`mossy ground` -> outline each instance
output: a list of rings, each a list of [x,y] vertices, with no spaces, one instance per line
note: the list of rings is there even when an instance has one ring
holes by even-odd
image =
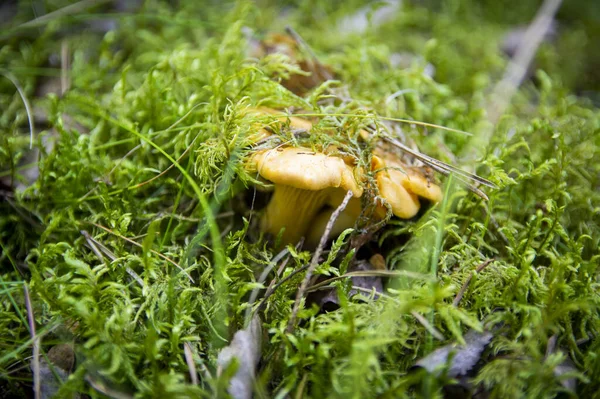
[[[470,166],[497,185],[486,202],[458,185],[446,184],[446,199],[413,221],[392,220],[360,251],[384,255],[389,269],[416,271],[419,278],[400,277],[386,281],[386,296],[349,298],[350,279],[334,281],[341,307],[328,313],[308,304],[299,314],[299,325],[290,333],[285,333],[302,273],[281,285],[260,310],[265,335],[255,397],[440,397],[451,380],[412,369],[416,361],[448,342],[459,341],[468,329],[492,329],[495,335],[469,382],[496,397],[555,397],[560,394],[590,397],[600,389],[600,299],[598,289],[600,224],[600,112],[594,102],[600,91],[596,50],[598,18],[593,2],[564,5],[558,15],[559,29],[554,41],[543,44],[531,73],[487,142],[471,145],[488,126],[486,108],[493,85],[501,78],[508,59],[499,49],[504,33],[534,18],[536,2],[451,2],[442,8],[423,2],[405,3],[382,23],[369,25],[364,33],[339,33],[339,21],[366,5],[352,0],[341,7],[317,0],[275,6],[276,2],[232,3],[181,1],[176,5],[146,0],[134,11],[118,11],[106,3],[70,12],[65,1],[21,3],[0,34],[0,200],[0,390],[12,395],[31,396],[31,341],[23,285],[29,287],[42,356],[58,343],[74,343],[77,365],[59,393],[81,392],[100,398],[89,382],[110,391],[145,397],[212,397],[225,394],[229,373],[216,377],[216,356],[244,322],[251,290],[269,283],[256,280],[277,254],[258,232],[258,216],[251,206],[254,177],[243,168],[257,120],[242,113],[247,106],[297,107],[326,115],[347,114],[344,118],[323,117],[322,126],[338,127],[339,136],[319,134],[298,139],[315,147],[330,139],[365,162],[365,146],[356,140],[357,129],[385,117],[423,121],[474,133],[475,137],[403,124],[404,135],[418,143],[422,152],[454,164]],[[301,98],[286,90],[275,79],[297,69],[291,60],[275,56],[260,60],[248,58],[248,27],[258,39],[291,24],[335,73],[337,79]],[[348,266],[350,234],[338,239],[317,272],[329,276],[342,275]],[[309,263],[311,254],[291,249],[283,276]],[[457,307],[454,298],[477,266],[493,257],[494,261],[472,279]],[[183,346],[190,347],[200,384],[191,385]],[[15,82],[27,97],[36,126],[31,150],[28,113]],[[347,101],[327,102],[328,87],[343,93]],[[61,53],[69,62],[68,75],[61,88]],[[560,383],[576,378],[575,393]],[[403,66],[393,67],[394,54],[402,54]],[[21,25],[41,14],[50,16],[28,25]],[[444,341],[433,339],[432,328],[442,333]],[[574,366],[566,373],[558,372],[567,361]],[[40,172],[34,180],[29,178],[32,169]],[[433,65],[433,78],[424,72]]]

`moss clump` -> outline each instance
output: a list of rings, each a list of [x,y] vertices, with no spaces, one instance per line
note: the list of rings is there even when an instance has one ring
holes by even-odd
[[[58,343],[75,343],[76,367],[60,386],[59,395],[82,391],[94,397],[113,392],[145,396],[212,397],[225,394],[230,373],[216,376],[217,353],[247,321],[246,313],[259,308],[265,336],[255,396],[360,397],[442,396],[451,380],[411,369],[415,362],[448,342],[461,341],[467,329],[493,331],[494,338],[467,379],[471,388],[488,391],[493,397],[552,397],[572,391],[585,398],[600,389],[598,268],[600,251],[600,111],[583,95],[598,89],[569,73],[569,66],[551,64],[574,36],[594,34],[588,22],[575,27],[571,13],[557,42],[545,44],[537,63],[537,72],[523,85],[475,163],[477,172],[500,186],[485,201],[447,179],[445,200],[413,221],[392,220],[358,251],[358,260],[378,252],[401,277],[387,281],[385,295],[351,297],[352,281],[347,278],[333,280],[340,308],[328,313],[309,303],[299,312],[300,325],[286,333],[297,288],[312,254],[289,247],[279,275],[280,259],[257,230],[260,199],[249,188],[258,182],[244,167],[257,124],[272,123],[273,118],[247,115],[247,107],[297,108],[322,116],[312,135],[293,135],[284,127],[275,133],[284,141],[315,148],[331,144],[367,165],[371,147],[357,139],[360,128],[392,118],[410,119],[478,133],[486,123],[485,101],[493,84],[501,77],[507,60],[498,47],[503,33],[513,27],[508,8],[491,13],[477,3],[443,10],[407,3],[378,25],[373,18],[363,33],[338,33],[339,20],[362,9],[360,2],[345,2],[343,8],[317,1],[281,7],[270,2],[221,5],[182,1],[176,7],[148,0],[133,13],[101,5],[73,13],[60,2],[54,2],[45,19],[22,25],[35,17],[29,4],[21,3],[0,38],[0,239],[0,376],[0,390],[25,396],[31,390],[31,342],[23,286],[28,284],[43,355]],[[276,55],[259,61],[249,57],[248,27],[259,37],[282,28],[293,24],[338,79],[324,84],[302,98],[285,89],[277,80],[299,69],[294,60]],[[417,141],[422,152],[454,164],[471,147],[470,136],[399,123],[404,139]],[[316,273],[331,277],[343,276],[351,266],[359,230],[338,237]],[[583,64],[576,72],[591,70],[585,47],[567,47],[572,58]],[[250,292],[283,281],[268,298],[249,303]],[[476,267],[492,257],[494,261],[471,279],[457,307],[452,302]],[[191,385],[184,347],[188,348],[200,382]],[[28,115],[35,123],[33,145],[30,149]],[[32,106],[29,115],[15,83]],[[527,22],[535,10],[522,10]]]

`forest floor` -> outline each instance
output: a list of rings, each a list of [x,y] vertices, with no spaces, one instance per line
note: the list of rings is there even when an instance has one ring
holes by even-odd
[[[442,6],[432,1],[342,2],[239,2],[55,0],[7,3],[0,7],[0,300],[0,397],[270,397],[356,398],[437,397],[593,397],[600,389],[600,52],[600,11],[593,0],[573,2],[457,1]],[[322,188],[287,189],[293,180],[328,181]],[[269,156],[290,168],[282,184],[278,180],[283,168],[267,173]],[[346,175],[327,178],[338,167]]]

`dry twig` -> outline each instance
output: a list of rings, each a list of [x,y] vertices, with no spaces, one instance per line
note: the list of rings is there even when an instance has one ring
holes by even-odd
[[[492,258],[482,263],[476,268],[475,272],[472,272],[467,278],[463,284],[460,290],[457,294],[453,302],[453,306],[458,306],[467,289],[470,282],[474,276],[482,271],[490,264],[496,259]]]
[[[427,319],[420,314],[414,311],[411,311],[411,315],[422,325],[433,337],[441,341],[445,341],[445,337],[432,325],[427,320]]]
[[[290,252],[286,247],[275,256],[261,274],[257,282],[261,284],[265,281],[268,275],[277,264],[280,261]],[[254,288],[252,292],[248,301],[248,306],[246,310],[245,317],[246,321],[245,324],[248,325],[251,320],[252,312],[252,307],[258,295],[260,288]]]
[[[301,302],[312,276],[312,275],[318,264],[319,259],[322,253],[334,224],[340,214],[346,207],[354,194],[351,190],[348,190],[342,202],[332,214],[326,226],[325,230],[315,251],[310,263],[304,279],[297,293],[296,299],[288,325],[287,332],[290,333],[294,327],[297,315]]]
[[[545,0],[534,19],[528,27],[516,51],[515,55],[509,64],[501,81],[496,84],[491,96],[491,101],[488,107],[488,113],[490,121],[495,125],[500,117],[503,115],[517,89],[522,83],[537,51],[544,38],[551,28],[553,19],[563,0]]]
[[[198,385],[198,375],[196,369],[194,360],[192,350],[188,342],[184,342],[184,354],[187,365],[188,365],[191,382],[194,385]]]
[[[33,342],[32,344],[33,348],[32,369],[33,373],[34,395],[35,399],[41,398],[40,371],[40,362],[39,358],[40,352],[40,338],[36,334],[35,321],[31,301],[27,284],[24,284],[24,295],[27,312],[29,328]]]
[[[101,225],[92,222],[88,222],[91,224],[103,230],[136,246],[142,248],[142,245],[132,240],[113,231]],[[192,283],[196,283],[193,279],[181,266],[171,259],[164,255],[154,250],[150,249],[150,252],[156,255],[177,267],[181,272],[185,274]]]

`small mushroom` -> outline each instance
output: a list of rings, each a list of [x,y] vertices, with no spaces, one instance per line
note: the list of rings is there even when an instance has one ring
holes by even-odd
[[[362,188],[355,177],[355,172],[359,172],[357,168],[344,162],[341,158],[314,152],[309,149],[300,147],[288,147],[258,151],[252,155],[249,161],[249,169],[257,171],[260,176],[272,182],[275,186],[273,196],[265,211],[261,224],[263,231],[276,235],[285,228],[282,238],[283,243],[295,243],[304,235],[318,213],[335,196],[338,191],[344,193],[351,189],[355,197],[360,197],[362,193]]]
[[[433,202],[439,202],[442,198],[441,188],[429,180],[420,168],[408,166],[394,159],[391,154],[382,153],[379,149],[375,152],[387,158],[386,160],[374,154],[372,158],[371,169],[375,174],[375,178],[380,198],[388,203],[394,216],[404,219],[410,219],[417,214],[421,206],[420,197]],[[318,242],[333,211],[342,201],[343,195],[336,193],[331,195],[327,202],[328,207],[321,211],[315,218],[306,238],[308,247],[314,247]],[[351,199],[346,208],[339,216],[330,233],[332,237],[338,235],[346,229],[354,226],[362,211],[360,200],[356,197]],[[383,204],[379,204],[375,209],[374,217],[384,219],[387,213],[387,207]]]
[[[408,166],[393,158],[391,154],[378,150],[378,155],[374,155],[372,159],[372,170],[376,172],[375,176],[380,195],[391,207],[393,214],[398,217],[405,219],[413,218],[418,212],[421,206],[419,196],[433,202],[439,202],[442,198],[442,193],[440,187],[429,180],[419,168]],[[376,212],[380,217],[385,217],[386,209],[384,206],[379,206]]]

